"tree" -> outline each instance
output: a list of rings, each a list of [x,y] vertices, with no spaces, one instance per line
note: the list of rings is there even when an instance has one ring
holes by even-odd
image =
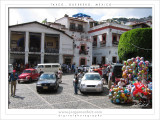
[[[133,57],[137,57],[138,56],[143,57],[147,60],[152,61],[152,28],[136,28],[138,29],[133,29],[122,34],[119,41],[118,50],[119,59],[122,60],[126,60]]]

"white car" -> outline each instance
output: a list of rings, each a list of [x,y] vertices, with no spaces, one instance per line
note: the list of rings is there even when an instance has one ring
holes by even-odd
[[[101,78],[101,77],[99,73],[86,73],[83,77],[80,82],[79,89],[81,93],[86,92],[103,92],[103,80],[105,79]]]

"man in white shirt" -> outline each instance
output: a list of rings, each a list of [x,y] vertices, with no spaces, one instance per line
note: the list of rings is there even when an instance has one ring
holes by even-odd
[[[120,87],[124,87],[125,83],[123,79],[121,78],[119,82],[118,83],[119,88]]]

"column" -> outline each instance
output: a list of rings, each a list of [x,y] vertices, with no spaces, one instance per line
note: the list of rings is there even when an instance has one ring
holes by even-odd
[[[59,62],[62,66],[63,62],[63,58],[62,54],[59,54]]]
[[[30,32],[26,31],[25,40],[25,64],[28,64],[29,50],[29,33]]]
[[[107,42],[106,46],[112,46],[112,31],[111,33],[110,29],[108,29],[107,36],[107,38],[106,42]]]
[[[41,36],[41,63],[44,63],[44,54],[45,50],[44,49],[45,37],[45,33],[42,33]]]
[[[41,53],[41,63],[44,63],[44,53]]]
[[[97,47],[99,48],[100,47],[100,43],[102,40],[102,35],[98,35],[97,40]]]
[[[42,33],[41,36],[41,53],[44,53],[44,49],[45,37],[45,33]]]

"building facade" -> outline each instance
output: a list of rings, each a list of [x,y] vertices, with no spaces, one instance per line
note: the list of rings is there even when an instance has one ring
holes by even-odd
[[[88,32],[89,28],[89,20],[93,20],[88,17],[79,17],[81,18],[75,17],[70,17],[67,15],[65,15],[65,16],[55,21],[56,22],[49,25],[52,27],[56,27],[61,29],[62,30],[66,32],[66,33],[74,38],[74,44],[73,48],[74,54],[73,60],[76,66],[87,65],[92,65],[92,41],[89,36]],[[59,24],[59,27],[56,25]],[[64,27],[60,27],[61,26],[66,26]]]
[[[98,25],[96,20],[95,22],[90,16],[80,13],[70,17],[67,15],[59,19],[54,22],[47,22],[44,24],[37,22],[32,22],[21,24],[10,26],[9,27],[9,63],[13,64],[16,63],[33,64],[35,65],[39,63],[46,63],[75,64],[75,66],[87,65],[98,64],[102,64],[115,63],[119,62],[118,51],[118,44],[121,34],[132,29],[129,26],[112,23],[108,23],[106,22]]]
[[[58,29],[47,26],[38,22],[31,22],[29,23],[19,24],[17,25],[9,26],[9,46],[9,63],[13,64],[17,63],[22,64],[20,63],[27,64],[32,64],[36,65],[39,63],[61,63],[61,64],[68,60],[72,62],[73,60],[73,38],[67,34],[65,32]]]
[[[118,45],[121,34],[127,31],[131,30],[131,28],[127,26],[123,25],[121,25],[113,23],[102,23],[104,24],[97,25],[92,27],[88,32],[93,42],[93,48],[92,55],[93,59],[92,64],[108,64],[120,62],[122,61],[119,61],[118,52]]]

